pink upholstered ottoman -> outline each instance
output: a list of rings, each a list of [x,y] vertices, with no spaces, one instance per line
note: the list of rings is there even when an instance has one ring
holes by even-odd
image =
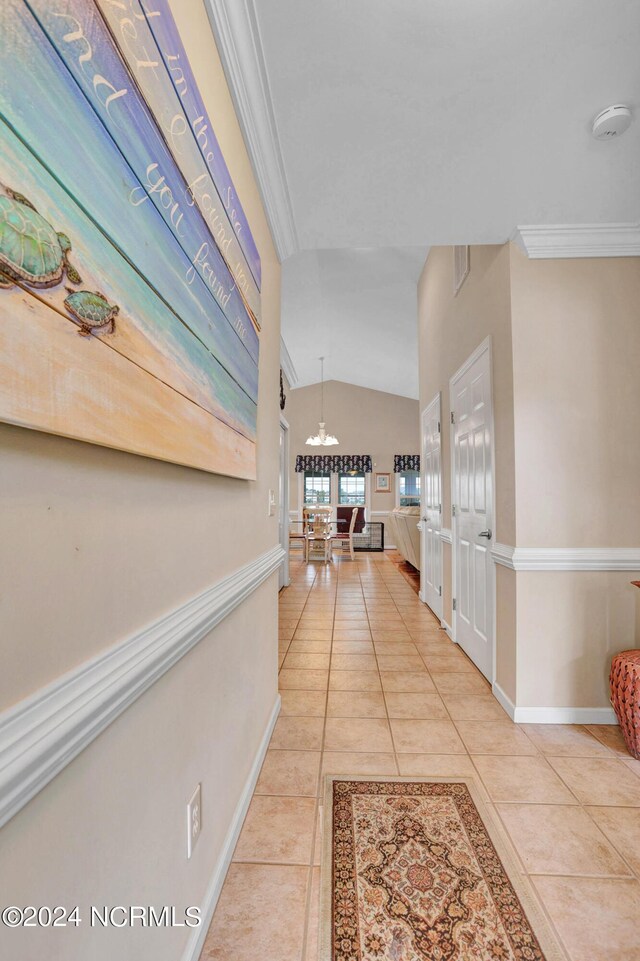
[[[628,749],[633,757],[640,760],[640,650],[628,650],[613,657],[610,675],[610,683],[611,701],[617,717]]]

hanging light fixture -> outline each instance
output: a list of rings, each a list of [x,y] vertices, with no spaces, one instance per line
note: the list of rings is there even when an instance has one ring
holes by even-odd
[[[323,367],[324,357],[319,358],[321,365],[321,418],[319,424],[319,429],[318,434],[309,436],[306,441],[306,445],[313,446],[328,446],[340,444],[338,439],[334,436],[327,433],[325,428],[324,415],[324,388]]]

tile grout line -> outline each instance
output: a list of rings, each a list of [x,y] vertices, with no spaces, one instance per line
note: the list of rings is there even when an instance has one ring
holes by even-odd
[[[317,774],[317,783],[314,810],[314,815],[311,844],[310,859],[307,882],[307,887],[305,903],[303,936],[300,956],[301,961],[305,961],[308,953],[309,927],[311,912],[311,900],[313,888],[313,877],[315,857],[316,840],[319,829],[320,807],[320,798],[322,790],[322,775],[328,702],[329,684],[333,646],[333,638],[335,619],[335,596],[334,598],[333,614],[331,632],[331,644],[329,654],[329,666],[325,691],[325,703],[319,757],[319,768]],[[316,571],[309,595],[316,585],[318,575]]]
[[[491,810],[498,819],[522,865],[525,875],[531,879],[548,877],[553,878],[564,877],[572,879],[597,880],[612,880],[636,883],[640,876],[627,861],[624,854],[604,832],[588,808],[601,807],[621,808],[631,811],[638,811],[638,806],[633,804],[584,802],[580,800],[562,775],[556,770],[551,762],[552,758],[583,760],[617,760],[623,763],[625,759],[592,731],[587,732],[609,752],[606,757],[577,754],[546,754],[520,725],[514,725],[515,729],[523,733],[536,753],[532,755],[487,753],[477,752],[472,756],[463,738],[464,753],[453,757],[465,757],[470,760],[476,776],[484,788]],[[518,805],[548,805],[558,808],[578,807],[584,810],[597,832],[616,854],[629,872],[629,875],[564,873],[527,872],[514,839],[500,813],[499,805],[506,807]],[[573,800],[565,804],[547,800],[533,801],[494,801],[474,760],[474,757],[531,757],[543,760]],[[374,653],[377,673],[381,682],[381,673],[371,620],[370,603],[374,606],[377,601],[388,595],[412,643],[416,644],[414,634],[424,629],[418,622],[408,626],[405,620],[405,613],[411,618],[411,614],[404,602],[399,608],[395,596],[389,588],[393,581],[386,581],[379,571],[381,564],[376,564],[378,571],[367,570],[366,575],[358,568],[357,577],[364,602],[365,613]],[[326,731],[328,716],[329,689],[333,660],[338,602],[340,594],[340,570],[338,570],[336,588],[333,593],[333,610],[329,666],[325,691],[325,706],[320,754],[320,786],[326,750]],[[305,917],[304,945],[303,958],[306,957],[310,896],[313,875],[316,835],[318,831],[318,810],[320,805],[321,785],[317,791],[316,804],[316,815],[314,819],[314,841],[311,854]],[[386,719],[392,742],[394,761],[398,774],[400,770],[399,756],[394,739],[386,693],[381,684]],[[460,737],[460,731],[448,705],[439,688],[434,684],[436,692],[445,708],[446,715]],[[552,927],[558,934],[560,942],[564,945],[564,941],[559,935],[539,892],[536,890],[537,898]],[[433,679],[424,655],[418,648],[418,653],[428,677]],[[317,583],[317,572],[313,583],[307,594],[307,600],[302,610],[304,611]],[[381,579],[385,588],[379,591]],[[474,719],[458,718],[461,722]],[[384,620],[384,610],[378,612]],[[289,643],[289,648],[293,640],[293,636]],[[296,624],[300,622],[301,614]],[[494,719],[485,719],[490,722]],[[271,864],[275,862],[263,862]]]
[[[306,956],[309,914],[312,884],[313,878],[313,866],[315,843],[315,836],[317,817],[317,789],[316,794],[314,808],[314,818],[311,837],[310,856],[307,866],[307,880],[305,896],[305,907],[303,917],[303,926],[301,946],[299,956],[299,961],[304,961]],[[290,648],[305,610],[306,609],[317,578],[317,571],[315,571],[313,579],[311,583],[291,640],[283,661],[284,664]],[[322,759],[322,752],[320,752],[319,764],[321,765]],[[317,776],[319,779],[320,773],[318,769]]]
[[[381,673],[376,646],[373,642],[373,632],[369,615],[369,608],[365,601],[365,608],[367,615],[374,653],[380,684],[388,727],[392,746],[394,762],[397,776],[400,776],[400,768],[393,731],[389,714],[385,690],[382,681]],[[394,601],[394,607],[399,614],[398,609]]]

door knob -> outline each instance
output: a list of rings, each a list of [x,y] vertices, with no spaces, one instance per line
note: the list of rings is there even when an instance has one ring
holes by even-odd
[[[487,529],[487,530],[479,532],[479,537],[483,537],[488,539],[489,541],[492,537],[492,533],[491,529]]]

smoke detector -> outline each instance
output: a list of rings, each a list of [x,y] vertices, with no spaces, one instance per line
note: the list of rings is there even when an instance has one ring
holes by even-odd
[[[632,119],[631,110],[625,105],[617,104],[606,108],[595,117],[592,127],[592,133],[594,137],[599,140],[608,140],[621,135],[628,129]]]

